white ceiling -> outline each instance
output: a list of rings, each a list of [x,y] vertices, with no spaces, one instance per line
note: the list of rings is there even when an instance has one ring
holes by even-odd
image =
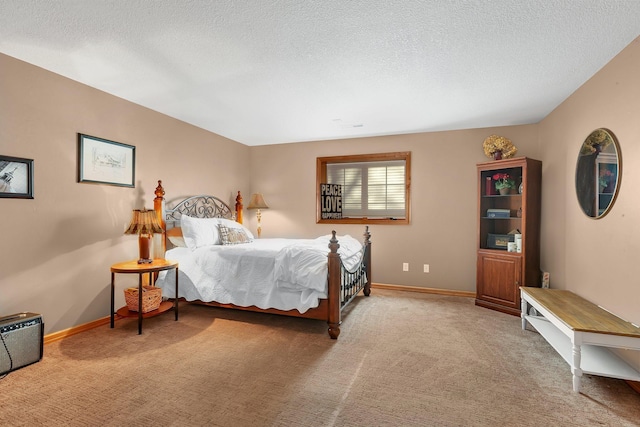
[[[256,145],[521,124],[537,123],[640,34],[640,0],[163,0],[0,0],[0,48],[1,52],[250,146]]]

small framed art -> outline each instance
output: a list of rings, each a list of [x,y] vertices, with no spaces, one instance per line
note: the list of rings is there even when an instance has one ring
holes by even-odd
[[[0,198],[20,198],[33,199],[33,159],[28,159],[0,155]]]
[[[135,146],[129,145],[87,135],[83,134],[79,134],[78,145],[78,182],[105,184],[126,187],[135,187]]]
[[[511,234],[501,235],[503,234],[493,234],[489,233],[487,239],[487,247],[493,249],[501,249],[508,250],[508,242],[515,242],[515,235]]]

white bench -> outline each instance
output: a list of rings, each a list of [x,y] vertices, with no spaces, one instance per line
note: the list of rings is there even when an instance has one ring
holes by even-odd
[[[640,382],[640,372],[610,350],[614,348],[640,350],[640,328],[618,317],[596,305],[569,291],[528,287],[521,287],[521,307],[522,329],[525,330],[527,321],[545,338],[570,366],[573,377],[573,391],[579,392],[582,373]],[[528,312],[530,307],[535,308],[535,313]]]

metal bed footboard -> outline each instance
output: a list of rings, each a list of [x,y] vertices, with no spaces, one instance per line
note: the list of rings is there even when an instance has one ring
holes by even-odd
[[[340,264],[340,275],[341,279],[340,292],[341,310],[345,307],[357,296],[360,291],[364,291],[365,296],[369,296],[370,292],[370,262],[371,256],[370,252],[371,248],[370,241],[370,234],[367,226],[364,234],[365,238],[362,250],[361,262],[352,270],[347,269],[341,259]]]

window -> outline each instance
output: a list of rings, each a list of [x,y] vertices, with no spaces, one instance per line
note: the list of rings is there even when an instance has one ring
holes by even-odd
[[[408,224],[410,209],[410,152],[391,153],[317,158],[317,182],[316,186],[317,216],[317,223],[349,223]],[[321,219],[321,197],[320,188],[321,184],[342,184],[342,219]]]

